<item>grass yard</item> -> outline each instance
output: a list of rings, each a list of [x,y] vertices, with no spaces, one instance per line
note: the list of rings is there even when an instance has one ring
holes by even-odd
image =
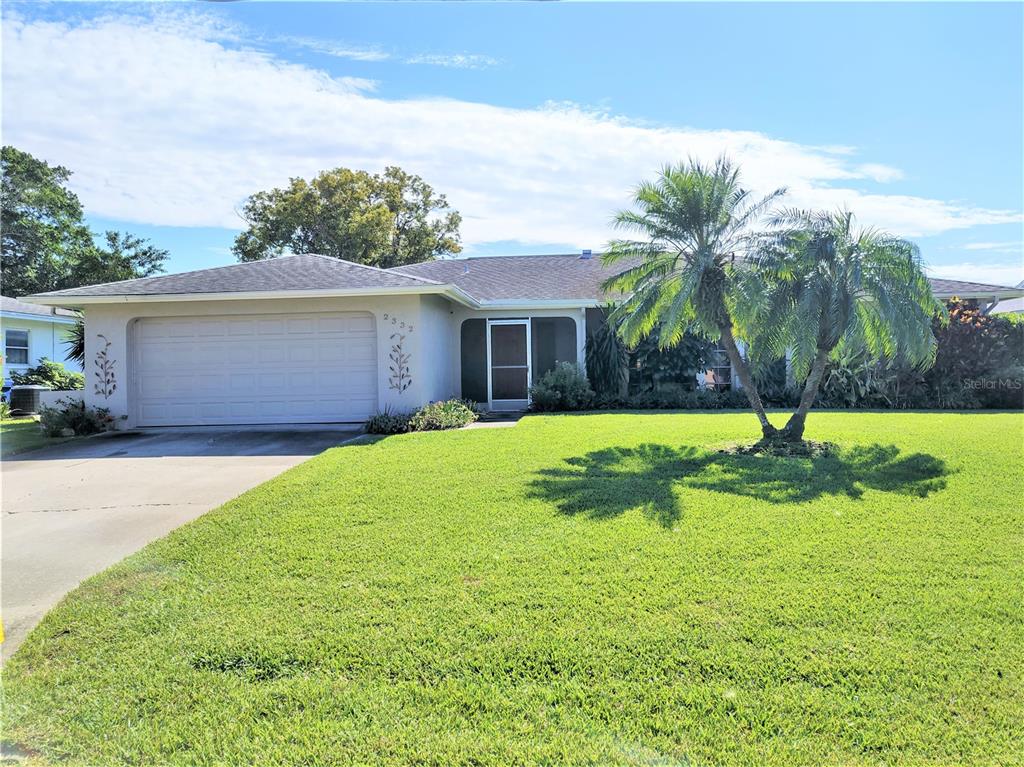
[[[0,421],[0,456],[6,457],[54,443],[54,440],[48,439],[41,431],[38,422],[32,418],[14,418]]]
[[[687,413],[529,417],[514,428],[411,434],[331,450],[196,521],[80,587],[44,620],[5,669],[5,736],[49,763],[185,765],[474,764],[751,765],[1024,764],[1024,415],[1014,414],[821,413],[810,416],[808,437],[838,442],[840,457],[813,459],[713,455],[708,446],[757,436],[753,415]]]

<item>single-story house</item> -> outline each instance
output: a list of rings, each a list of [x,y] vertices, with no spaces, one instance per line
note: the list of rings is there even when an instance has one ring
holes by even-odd
[[[88,370],[85,394],[87,404],[107,408],[127,427],[186,425],[358,422],[381,408],[408,411],[428,402],[453,397],[472,399],[498,411],[525,408],[531,383],[561,360],[584,366],[586,332],[601,321],[602,283],[612,273],[586,251],[572,255],[485,257],[439,260],[384,270],[322,256],[299,255],[47,293],[29,298],[39,304],[80,309],[85,315]],[[1024,291],[995,286],[935,280],[938,295],[986,300],[1024,295]]]
[[[76,312],[61,308],[25,302],[10,297],[0,296],[0,336],[3,340],[2,360],[3,364],[3,384],[5,388],[11,385],[10,376],[11,372],[23,372],[37,365],[44,358],[63,363],[68,370],[81,372],[81,366],[75,361],[65,361],[67,338],[77,319]]]

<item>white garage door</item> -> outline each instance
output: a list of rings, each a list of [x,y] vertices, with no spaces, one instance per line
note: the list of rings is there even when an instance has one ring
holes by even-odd
[[[346,312],[245,316],[143,319],[135,325],[135,396],[140,426],[347,422],[362,421],[377,408],[376,330],[373,316],[368,313]]]

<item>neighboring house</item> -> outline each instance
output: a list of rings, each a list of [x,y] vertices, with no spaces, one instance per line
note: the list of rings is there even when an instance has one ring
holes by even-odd
[[[975,305],[986,313],[1000,312],[1007,302],[1024,296],[1024,288],[1021,284],[1016,287],[1000,286],[982,283],[970,282],[938,278],[929,278],[933,294],[937,298],[944,301],[948,301],[954,298],[960,299]]]
[[[1008,300],[999,302],[991,311],[995,314],[1020,314],[1024,313],[1024,298],[1015,298]],[[1021,281],[1017,286],[1018,289],[1024,289],[1024,281]]]
[[[11,385],[10,376],[11,372],[23,372],[39,363],[43,357],[65,364],[68,370],[80,372],[82,367],[77,363],[65,360],[67,349],[65,344],[70,330],[76,322],[76,312],[37,304],[26,303],[10,297],[0,297],[0,337],[3,343],[3,384],[5,388]]]
[[[530,385],[560,360],[583,366],[586,332],[601,322],[602,284],[612,273],[587,252],[582,255],[489,257],[441,260],[384,270],[321,256],[301,255],[41,294],[30,299],[45,305],[80,308],[86,316],[87,404],[108,408],[126,426],[358,422],[380,408],[408,411],[427,402],[452,397],[470,398],[496,410],[525,408]],[[981,298],[1023,296],[1024,290],[937,280],[939,297]],[[716,383],[732,376],[727,368],[716,371]]]

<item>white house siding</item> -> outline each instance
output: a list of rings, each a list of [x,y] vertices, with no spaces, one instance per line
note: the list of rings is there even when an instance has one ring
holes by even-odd
[[[459,328],[455,321],[455,305],[443,297],[427,295],[422,297],[420,328],[415,332],[422,333],[421,337],[424,348],[424,359],[429,359],[429,363],[422,366],[423,374],[423,384],[422,395],[429,401],[436,401],[450,398],[458,395],[461,377],[458,370],[458,358]]]
[[[585,372],[586,316],[586,310],[582,308],[538,309],[475,310],[460,306],[454,306],[451,313],[452,325],[451,337],[454,345],[451,355],[451,384],[457,396],[463,396],[461,390],[461,359],[459,346],[462,323],[468,319],[523,319],[539,317],[568,317],[576,322],[577,359],[580,369]]]
[[[23,372],[36,365],[44,357],[57,362],[63,363],[68,370],[78,372],[82,369],[78,363],[65,360],[67,349],[64,343],[73,324],[69,323],[52,322],[44,318],[30,319],[5,315],[0,318],[0,344],[5,343],[5,331],[8,329],[28,331],[29,339],[28,364],[12,365],[8,363],[4,349],[0,346],[0,354],[4,355],[3,373],[5,384],[10,384],[10,372]]]
[[[133,399],[135,374],[133,361],[135,320],[147,317],[188,317],[325,312],[368,312],[374,316],[377,329],[377,388],[380,407],[409,410],[433,399],[443,398],[445,382],[451,382],[451,359],[437,345],[451,333],[437,332],[441,323],[440,307],[432,304],[428,307],[419,295],[389,297],[191,301],[169,302],[144,301],[131,303],[92,305],[85,307],[86,339],[86,376],[85,397],[88,405],[109,408],[122,429],[137,426],[136,404]],[[116,385],[113,391],[99,389],[96,361],[106,342],[110,344],[106,349]],[[400,342],[402,355],[408,355],[408,368],[402,381],[398,380],[391,357]]]

